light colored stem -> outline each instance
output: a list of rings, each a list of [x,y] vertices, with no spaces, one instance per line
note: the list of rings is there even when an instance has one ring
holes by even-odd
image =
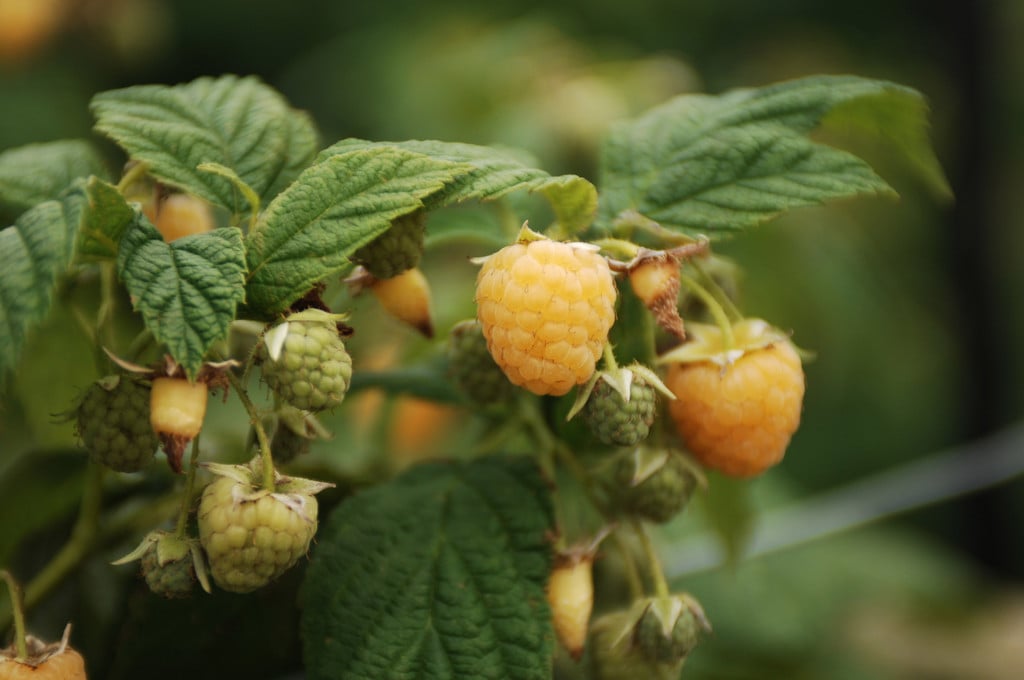
[[[182,500],[175,531],[175,537],[184,539],[186,536],[187,522],[191,509],[193,492],[196,476],[200,437],[198,433],[192,442],[190,458]]]
[[[726,349],[734,349],[736,345],[735,338],[732,328],[732,324],[721,303],[699,283],[685,274],[680,274],[680,282],[686,286],[688,290],[697,295],[706,306],[714,319],[717,326],[721,329]]]
[[[614,534],[616,546],[622,557],[625,571],[626,580],[629,587],[632,600],[640,599],[644,594],[644,589],[642,580],[631,549],[628,543],[624,540],[617,530]]]
[[[670,593],[666,579],[659,559],[649,535],[642,522],[634,521],[632,526],[637,536],[640,540],[645,556],[648,567],[655,589],[656,594],[660,597],[667,597]]]
[[[22,589],[9,571],[0,569],[0,577],[6,582],[10,598],[14,625],[16,656],[15,661],[25,661],[28,657],[25,618]]]
[[[255,431],[261,454],[263,480],[262,488],[272,492],[275,490],[274,474],[275,470],[269,440],[262,423],[262,417],[239,379],[229,370],[226,374],[232,386],[250,417],[250,421]]]

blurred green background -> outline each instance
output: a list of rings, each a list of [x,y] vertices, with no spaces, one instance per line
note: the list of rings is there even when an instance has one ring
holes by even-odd
[[[815,73],[850,73],[895,81],[922,90],[932,105],[933,137],[957,200],[939,202],[877,149],[863,150],[901,194],[901,200],[865,199],[794,213],[717,247],[744,268],[743,309],[794,331],[795,342],[818,355],[810,365],[803,424],[782,465],[751,486],[763,548],[817,540],[746,560],[737,568],[716,568],[718,548],[706,540],[707,517],[696,509],[657,535],[678,585],[701,599],[717,632],[687,664],[687,678],[1014,678],[1024,676],[1024,545],[1019,527],[1024,511],[1023,363],[1017,350],[1024,342],[1024,230],[1024,124],[1024,4],[1014,0],[864,0],[853,2],[726,0],[598,2],[381,2],[355,6],[323,0],[259,3],[236,0],[38,0],[46,15],[26,19],[0,0],[0,148],[92,134],[88,100],[96,91],[142,83],[175,83],[228,72],[258,75],[319,122],[323,146],[348,135],[376,139],[428,138],[523,147],[553,173],[575,173],[596,179],[596,151],[607,125],[682,92],[720,92]],[[92,376],[89,356],[67,352],[75,325],[59,317],[33,339],[0,418],[0,558],[24,574],[61,544],[60,532],[38,530],[71,522],[80,486],[77,463],[59,453],[75,444],[72,429],[51,419]],[[172,658],[173,630],[160,646],[135,628],[159,621],[174,605],[143,605],[123,571],[111,576],[98,558],[34,614],[34,627],[50,635],[72,617],[97,677],[130,677],[142,658]],[[481,249],[442,250],[438,242],[424,263],[434,286],[438,335],[472,312],[470,269],[450,266]],[[386,404],[388,417],[405,424],[387,440],[394,451],[438,453],[452,444],[443,426],[459,416],[450,409],[405,400]],[[428,354],[437,347],[377,317],[373,302],[359,301],[354,319],[394,339],[377,348],[355,336],[352,347],[358,369]],[[345,468],[372,456],[359,412],[383,412],[367,393],[329,424],[352,445],[342,452],[337,441],[320,445],[311,464]],[[246,629],[237,599],[222,595],[199,607],[226,631]],[[283,677],[300,669],[294,639],[271,662],[253,663],[249,677]],[[46,460],[46,503],[31,511],[38,494],[16,492],[27,468]],[[834,527],[882,514],[902,503],[923,506],[864,528],[824,537]],[[226,407],[211,414],[212,437],[239,437],[238,413]],[[471,225],[482,217],[471,209],[438,218],[438,224]],[[288,583],[259,598],[260,604],[289,594]],[[996,480],[1008,480],[976,493],[957,493]],[[124,159],[102,141],[113,168]],[[577,676],[570,662],[559,660],[559,674]],[[210,620],[189,609],[193,626]],[[711,490],[735,491],[718,478]]]

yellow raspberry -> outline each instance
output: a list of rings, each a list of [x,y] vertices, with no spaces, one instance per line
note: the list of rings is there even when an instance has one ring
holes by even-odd
[[[705,465],[730,476],[747,477],[758,475],[781,460],[793,434],[799,426],[805,384],[801,360],[791,343],[782,341],[746,352],[732,363],[723,366],[710,361],[670,364],[666,384],[678,398],[669,404],[669,413],[691,453]]]
[[[488,258],[478,273],[476,295],[479,319],[491,354],[511,382],[539,395],[564,395],[575,385],[587,382],[593,373],[615,319],[615,285],[606,260],[587,244],[537,240],[507,246]]]

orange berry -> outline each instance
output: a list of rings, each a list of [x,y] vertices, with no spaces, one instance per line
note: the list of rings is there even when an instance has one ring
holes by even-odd
[[[215,228],[214,219],[209,204],[197,197],[185,194],[171,194],[156,206],[154,224],[160,232],[166,242],[171,242],[179,238],[194,234],[207,232]],[[144,209],[148,217],[154,218]]]
[[[805,384],[801,360],[791,343],[781,341],[759,348],[749,350],[730,363],[723,365],[709,361],[670,364],[666,384],[678,398],[669,404],[669,413],[691,453],[705,465],[730,476],[747,477],[758,475],[781,460],[793,434],[799,426]]]
[[[374,279],[370,285],[371,291],[385,309],[397,319],[412,326],[429,338],[433,337],[433,329],[429,283],[421,271],[414,267],[388,279]]]
[[[587,382],[593,373],[615,319],[615,285],[606,260],[587,244],[536,240],[507,246],[491,256],[484,262],[477,279],[476,298],[479,319],[491,354],[511,382],[539,395],[564,395],[575,385]]]

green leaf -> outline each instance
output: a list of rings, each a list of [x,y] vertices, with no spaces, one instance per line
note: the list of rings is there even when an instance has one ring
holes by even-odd
[[[112,259],[117,256],[119,242],[122,234],[133,222],[139,219],[139,214],[125,199],[118,189],[113,185],[94,176],[85,181],[79,181],[72,191],[81,201],[80,223],[78,237],[77,256],[84,260],[97,260]]]
[[[165,345],[173,358],[183,367],[190,378],[195,376],[212,344],[225,337],[238,305],[244,299],[245,253],[240,230],[231,227],[179,238],[168,245],[153,225],[143,217],[126,231],[121,241],[117,260],[118,272],[132,298],[135,309],[141,312],[144,322],[157,340]]]
[[[57,199],[77,178],[93,175],[107,178],[108,172],[102,159],[91,144],[82,140],[63,140],[53,142],[23,146],[0,153],[0,203],[24,210],[44,201]]]
[[[437,207],[472,200],[495,200],[517,190],[540,191],[552,204],[557,218],[566,230],[573,232],[589,224],[596,210],[596,188],[583,178],[573,175],[552,177],[546,172],[531,166],[524,153],[513,150],[459,143],[453,143],[430,140],[413,140],[397,142],[373,142],[357,139],[345,139],[320,152],[320,159],[354,150],[383,147],[396,147],[420,153],[435,159],[469,165],[469,170],[428,201],[428,207]]]
[[[487,458],[466,464],[436,463],[418,466],[388,483],[360,493],[340,505],[320,533],[304,585],[302,629],[308,678],[397,679],[499,678],[505,680],[550,678],[554,647],[550,616],[544,592],[552,555],[546,535],[553,522],[548,485],[533,462],[524,458]]]
[[[424,155],[392,147],[380,147],[331,156],[310,167],[269,205],[247,240],[249,271],[248,306],[269,315],[284,310],[326,276],[338,273],[350,265],[348,256],[386,230],[393,219],[422,207],[423,199],[441,190],[467,168],[463,165],[430,158]]]
[[[632,210],[680,232],[717,234],[751,227],[794,207],[818,204],[831,199],[874,193],[895,195],[887,183],[856,155],[812,140],[808,135],[818,129],[844,127],[884,142],[910,158],[910,162],[933,184],[945,185],[940,169],[927,140],[924,102],[919,92],[891,83],[848,76],[818,76],[751,90],[738,90],[718,96],[684,95],[655,108],[635,120],[615,125],[601,152],[601,216],[605,226]]]
[[[59,280],[70,264],[74,247],[74,232],[78,225],[77,204],[74,200],[62,201],[47,201],[37,205],[21,215],[14,225],[0,231],[0,310],[0,378],[13,368],[19,357],[26,335],[32,327],[44,320],[50,311]]]
[[[904,163],[912,173],[919,177],[937,199],[950,200],[953,194],[929,139],[928,104],[917,91],[893,88],[882,92],[842,102],[822,118],[820,128],[830,141],[842,146],[846,142],[853,144],[867,142],[884,154]]]
[[[598,206],[598,195],[596,187],[586,179],[572,175],[553,177],[538,185],[534,190],[544,195],[552,206],[556,219],[553,229],[567,237],[578,233],[591,224],[597,212]]]
[[[175,86],[145,85],[104,92],[93,98],[91,108],[97,120],[96,129],[120,144],[132,158],[146,162],[151,174],[165,183],[196,194],[237,214],[243,213],[248,205],[228,179],[196,169],[203,163],[216,163],[231,169],[266,202],[295,178],[314,157],[318,143],[316,130],[307,114],[292,109],[280,94],[256,78],[229,75],[218,78],[200,78],[189,83]]]

